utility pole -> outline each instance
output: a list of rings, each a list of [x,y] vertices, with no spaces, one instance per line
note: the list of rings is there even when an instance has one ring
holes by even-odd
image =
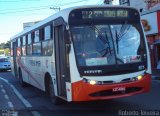
[[[60,7],[50,7],[50,9],[56,10],[60,11]]]

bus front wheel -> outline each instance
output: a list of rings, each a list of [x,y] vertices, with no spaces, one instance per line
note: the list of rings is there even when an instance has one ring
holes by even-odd
[[[60,99],[56,96],[55,95],[53,82],[51,78],[49,80],[49,95],[51,100],[53,104],[58,105],[60,104]]]

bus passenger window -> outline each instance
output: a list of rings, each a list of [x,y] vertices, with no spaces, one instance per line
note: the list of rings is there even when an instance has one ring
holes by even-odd
[[[46,26],[44,30],[45,34],[44,33],[45,38],[44,39],[46,40],[51,39],[51,26],[49,25],[50,26]]]
[[[26,43],[26,36],[23,36],[22,39],[22,55],[25,56],[26,54],[26,45],[25,47]]]
[[[37,43],[33,43],[33,53],[31,54],[36,55],[40,55],[41,53],[41,43],[39,42]]]
[[[33,53],[31,54],[36,55],[40,55],[41,53],[41,43],[38,41],[40,41],[39,37],[40,33],[39,35],[39,30],[38,30],[34,32],[33,45]]]
[[[21,38],[22,37],[18,38],[17,43],[17,56],[21,56]]]
[[[31,34],[28,34],[27,47],[27,55],[32,55],[32,45],[31,42],[32,44]]]
[[[39,42],[39,30],[38,30],[34,32],[34,42]]]
[[[18,47],[21,47],[21,38],[19,38],[18,41]]]
[[[43,41],[42,44],[42,54],[46,56],[51,56],[53,53],[53,40],[48,40],[50,41]]]

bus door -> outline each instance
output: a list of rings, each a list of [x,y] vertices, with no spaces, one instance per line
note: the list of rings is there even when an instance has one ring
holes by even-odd
[[[16,46],[17,48],[16,42],[17,41],[13,42],[13,62],[14,68],[13,66],[14,70],[15,77],[17,77],[17,63],[16,59],[17,53]]]
[[[58,25],[54,27],[55,36],[54,34],[55,40],[55,50],[56,66],[56,74],[58,86],[57,85],[58,89],[58,96],[60,96],[64,98],[66,98],[66,82],[67,72],[66,61],[67,63],[66,54],[65,46],[64,35],[64,25]]]

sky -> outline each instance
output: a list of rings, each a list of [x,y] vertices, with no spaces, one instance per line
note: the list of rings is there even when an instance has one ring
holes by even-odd
[[[0,0],[0,43],[6,42],[10,40],[11,37],[22,31],[23,31],[23,23],[30,22],[39,21],[44,19],[57,12],[59,11],[50,8],[53,7],[63,9],[74,6],[84,5],[88,5],[99,4],[99,5],[103,4],[103,1],[105,0]],[[118,4],[118,0],[114,0],[114,4]]]

